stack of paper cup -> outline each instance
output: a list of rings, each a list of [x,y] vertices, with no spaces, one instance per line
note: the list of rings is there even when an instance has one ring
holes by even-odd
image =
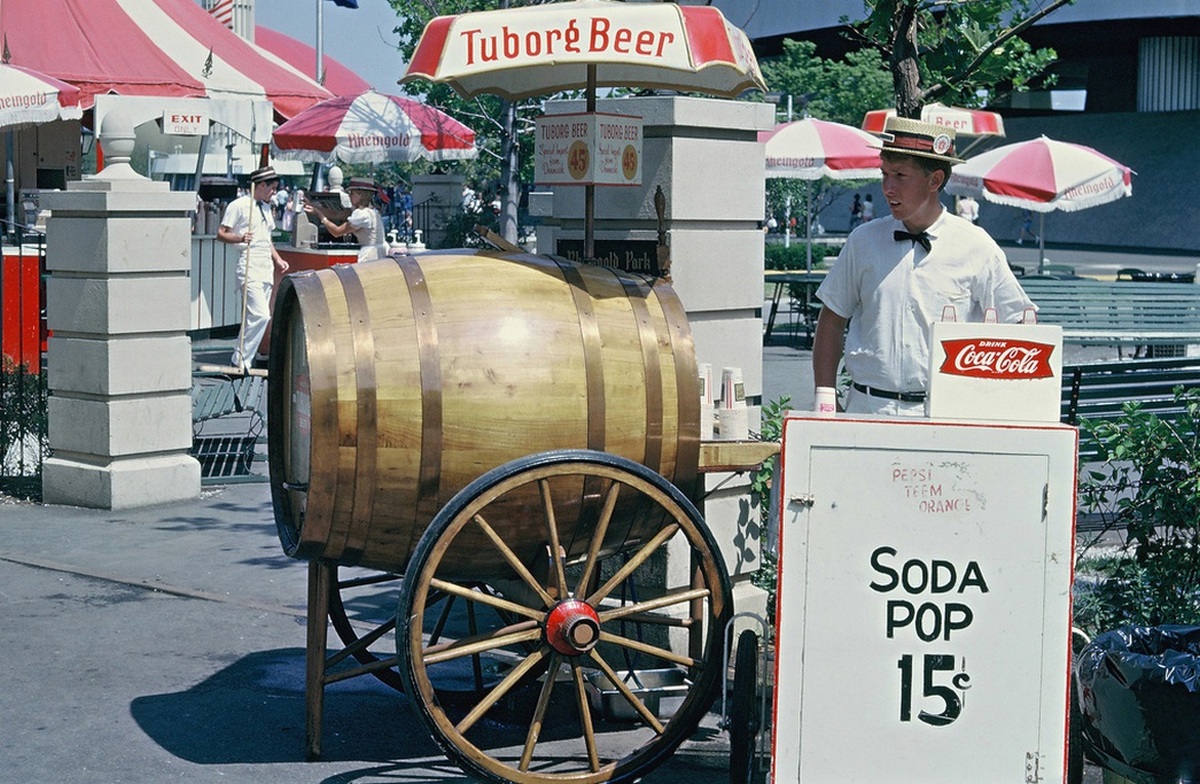
[[[718,411],[718,422],[721,440],[744,440],[749,437],[748,422],[748,410],[745,403],[744,386],[741,368],[735,367],[724,367],[722,373],[722,392],[721,405]]]
[[[835,416],[837,412],[836,403],[836,390],[832,387],[818,386],[815,391],[815,399],[814,412],[821,417],[831,417]]]
[[[713,389],[713,378],[712,365],[708,363],[700,363],[699,368],[700,396],[701,407],[700,414],[700,440],[712,440],[714,436],[715,414],[715,407]]]

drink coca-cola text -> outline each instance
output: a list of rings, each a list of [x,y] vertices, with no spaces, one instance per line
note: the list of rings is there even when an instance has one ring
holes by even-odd
[[[978,378],[1009,379],[1030,379],[1047,378],[1053,375],[1049,360],[1054,349],[1054,345],[1023,340],[1009,339],[957,339],[942,341],[946,356],[939,372],[955,375]]]

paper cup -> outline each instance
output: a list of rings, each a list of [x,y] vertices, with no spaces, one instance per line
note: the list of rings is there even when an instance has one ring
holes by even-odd
[[[832,387],[816,387],[815,394],[814,412],[823,417],[832,417],[836,415],[837,409],[836,390]]]
[[[713,405],[707,404],[701,404],[700,432],[700,440],[714,440],[714,430],[716,419],[715,409]]]
[[[722,408],[717,411],[721,440],[745,440],[749,438],[749,431],[748,427],[749,419],[749,409],[744,407],[730,409]]]

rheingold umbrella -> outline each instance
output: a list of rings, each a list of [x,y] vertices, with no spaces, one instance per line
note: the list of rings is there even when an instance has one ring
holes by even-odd
[[[272,135],[274,153],[277,158],[315,162],[377,163],[389,161],[408,162],[420,159],[435,161],[471,159],[477,156],[474,131],[442,111],[414,99],[384,94],[370,90],[357,95],[338,97],[321,102],[301,112],[277,128]]]
[[[666,89],[736,98],[747,89],[767,89],[748,39],[714,7],[602,0],[575,1],[437,17],[426,26],[401,83],[419,79],[449,84],[465,98],[489,92],[511,100],[569,90],[586,89],[587,112],[594,112],[597,87],[636,87]],[[593,255],[594,184],[585,190],[585,256]]]
[[[828,177],[834,179],[880,179],[880,140],[875,136],[847,125],[811,118],[780,124],[770,131],[759,132],[759,141],[765,145],[767,178],[789,178],[810,181]],[[806,269],[810,271],[812,261],[811,240],[810,191],[806,188],[806,230],[808,242]]]
[[[0,66],[0,128],[7,128],[6,140],[7,228],[15,224],[15,192],[13,131],[20,127],[59,120],[80,118],[82,114],[80,103],[81,92],[78,88],[54,78],[29,69],[3,62]]]
[[[1043,136],[1037,139],[1006,145],[984,153],[955,166],[946,190],[951,194],[977,196],[994,203],[1018,207],[1039,213],[1042,223],[1039,233],[1039,271],[1044,260],[1044,214],[1055,210],[1076,211],[1111,202],[1132,195],[1131,177],[1134,172],[1128,167],[1087,146],[1054,140]]]
[[[78,119],[83,115],[80,103],[81,91],[72,85],[30,69],[6,63],[0,63],[0,128],[10,128],[65,119]]]

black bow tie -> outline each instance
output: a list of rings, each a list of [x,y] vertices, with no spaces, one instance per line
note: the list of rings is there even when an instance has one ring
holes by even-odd
[[[921,245],[927,253],[931,251],[931,240],[929,235],[925,232],[915,233],[899,230],[894,230],[894,240],[898,242],[908,240]]]

